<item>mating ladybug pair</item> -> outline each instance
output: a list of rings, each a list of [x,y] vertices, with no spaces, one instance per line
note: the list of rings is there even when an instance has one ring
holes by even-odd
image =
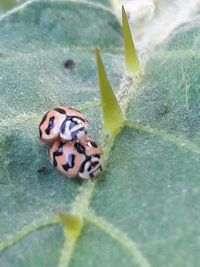
[[[73,177],[78,176],[84,179],[95,177],[102,171],[101,161],[101,157],[102,151],[87,133],[88,125],[88,121],[79,111],[72,108],[63,107],[59,107],[49,111],[45,114],[39,126],[40,139],[44,142],[49,143],[53,143],[52,147],[49,151],[50,161],[60,172],[69,177]]]

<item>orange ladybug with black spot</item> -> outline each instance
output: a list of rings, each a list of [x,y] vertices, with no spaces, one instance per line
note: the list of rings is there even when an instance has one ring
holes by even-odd
[[[87,179],[95,177],[102,171],[102,167],[101,160],[102,151],[92,139],[90,136],[86,135],[81,141],[73,141],[65,143],[59,141],[55,141],[52,148],[49,151],[50,160],[53,165],[63,174],[69,177],[74,177],[78,176],[83,179]]]
[[[68,107],[61,106],[61,107],[56,108],[49,111],[43,117],[39,126],[39,132],[41,141],[49,143],[51,143],[59,139],[63,142],[71,141],[76,140],[82,140],[85,136],[87,133],[88,126],[88,122],[81,112],[75,109]]]

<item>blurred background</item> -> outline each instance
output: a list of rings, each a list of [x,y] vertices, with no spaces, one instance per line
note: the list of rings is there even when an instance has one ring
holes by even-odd
[[[131,25],[136,45],[140,47],[140,49],[145,48],[151,47],[156,45],[163,41],[173,29],[191,19],[190,18],[199,13],[200,9],[200,0],[191,0],[189,1],[181,0],[119,0],[108,0],[110,3],[110,7],[114,9],[119,19],[121,15],[121,5],[124,5],[128,15],[129,21]],[[30,0],[0,0],[0,16],[4,14],[8,11],[25,2],[27,2]],[[100,2],[104,0],[90,0],[90,2]]]

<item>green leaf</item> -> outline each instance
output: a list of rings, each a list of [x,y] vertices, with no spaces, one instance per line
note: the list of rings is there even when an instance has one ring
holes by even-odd
[[[199,51],[198,45],[200,20],[197,18],[176,30],[158,50],[144,56],[150,59],[145,63],[144,74],[141,81],[137,82],[124,76],[124,60],[122,45],[122,30],[117,19],[107,8],[94,2],[61,1],[33,1],[0,19],[0,106],[1,118],[0,141],[0,192],[1,196],[0,201],[0,266],[28,267],[33,266],[41,267],[116,266],[147,267],[151,266],[190,267],[197,266],[200,259],[199,252],[200,188],[199,184],[200,162]],[[90,134],[98,141],[102,135],[102,112],[100,108],[100,97],[95,54],[95,46],[100,48],[105,68],[122,110],[127,112],[124,128],[114,140],[104,135],[101,144],[106,144],[103,157],[105,164],[104,171],[98,179],[81,183],[73,179],[67,179],[57,172],[50,164],[47,153],[48,148],[38,141],[38,125],[42,117],[47,110],[60,105],[68,105],[82,110],[89,120],[90,126]],[[74,67],[70,69],[63,67],[68,59],[74,60]],[[60,213],[65,214],[63,218],[64,228],[58,217]],[[73,233],[74,228],[74,237],[70,238],[69,233]]]

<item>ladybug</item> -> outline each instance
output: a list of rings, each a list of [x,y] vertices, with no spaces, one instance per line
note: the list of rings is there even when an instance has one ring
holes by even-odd
[[[39,129],[40,139],[45,142],[49,143],[59,139],[60,138],[63,142],[75,140],[81,140],[87,134],[88,122],[81,112],[72,108],[62,106],[51,110],[46,113],[43,118],[39,126]]]
[[[53,147],[49,151],[50,161],[60,172],[66,176],[70,177],[74,177],[78,176],[83,179],[87,179],[95,177],[102,171],[101,158],[102,151],[92,139],[90,136],[86,135],[82,141],[72,141],[65,143],[58,141],[58,140],[54,142]]]

